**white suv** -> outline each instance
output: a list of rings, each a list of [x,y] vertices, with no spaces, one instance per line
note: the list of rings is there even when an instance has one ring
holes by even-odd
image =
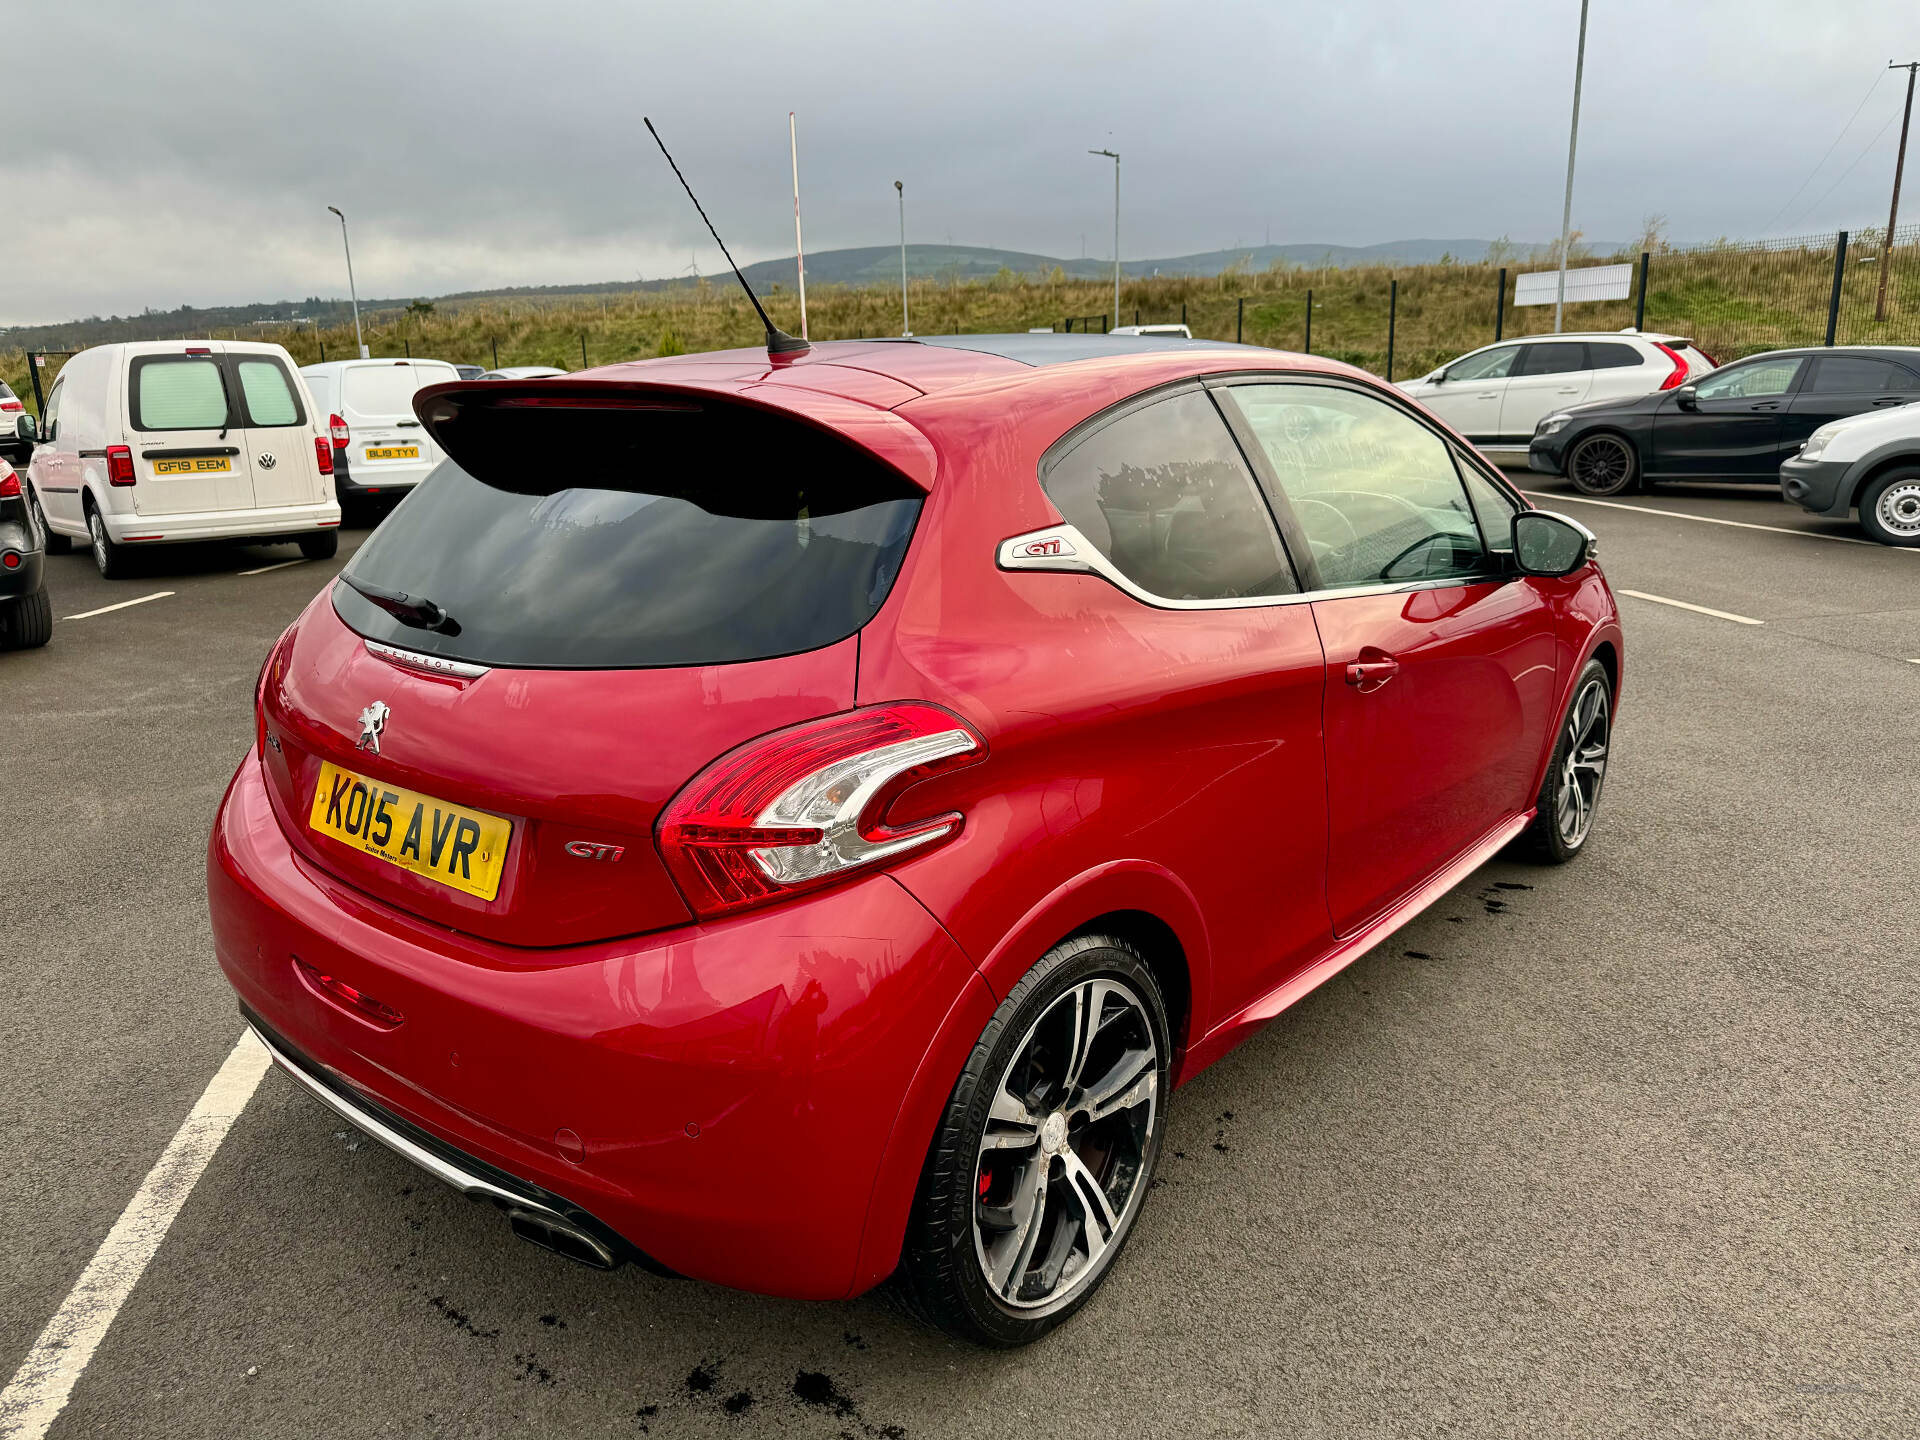
[[[335,555],[342,514],[333,492],[331,444],[286,350],[275,343],[204,341],[117,342],[86,349],[68,360],[52,386],[40,426],[24,415],[17,423],[19,438],[34,443],[28,483],[47,525],[49,553],[61,553],[76,539],[90,545],[99,571],[109,579],[124,573],[129,547],[195,541],[298,542],[309,559]]]
[[[1537,423],[1552,412],[1585,402],[1618,399],[1677,387],[1711,372],[1717,364],[1685,337],[1631,331],[1533,336],[1504,341],[1470,352],[1419,378],[1397,385],[1495,461],[1523,465]]]

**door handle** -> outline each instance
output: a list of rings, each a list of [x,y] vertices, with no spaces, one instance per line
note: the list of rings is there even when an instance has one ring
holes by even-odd
[[[1477,395],[1473,398],[1487,400],[1499,398],[1499,392],[1485,392]]]
[[[1873,401],[1874,408],[1899,406],[1908,403],[1905,397],[1886,397]]]
[[[1773,411],[1779,409],[1779,402],[1769,401],[1754,404],[1748,408],[1753,411]]]
[[[1351,662],[1345,666],[1345,679],[1348,684],[1356,687],[1364,693],[1380,688],[1398,673],[1400,667],[1398,660],[1388,657],[1377,661]]]
[[[1560,387],[1555,393],[1564,394],[1573,394],[1578,393],[1578,387],[1569,387]]]

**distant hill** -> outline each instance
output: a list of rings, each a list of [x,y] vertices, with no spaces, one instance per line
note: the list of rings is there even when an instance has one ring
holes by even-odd
[[[323,329],[351,323],[351,308],[346,298],[311,298],[228,306],[190,307],[0,329],[0,348],[75,349],[114,340],[159,339],[284,327],[291,322],[314,321]],[[1386,264],[1432,264],[1447,257],[1471,263],[1483,259],[1491,242],[1482,238],[1400,240],[1369,246],[1302,244],[1262,245],[1155,259],[1123,260],[1124,276],[1214,276],[1236,264],[1252,272],[1275,265],[1347,267]],[[964,280],[988,278],[1005,270],[1024,277],[1043,277],[1057,268],[1071,279],[1096,279],[1111,275],[1111,262],[1095,258],[1070,259],[989,247],[912,244],[907,247],[907,267],[914,278]],[[596,296],[670,289],[694,283],[689,276],[666,279],[520,287],[454,293],[430,298],[437,308],[452,309],[489,302],[525,300],[538,304]],[[900,251],[896,245],[823,250],[807,257],[808,286],[895,284],[899,275]],[[750,282],[762,290],[794,287],[795,261],[788,257],[756,262],[744,268]],[[362,316],[400,310],[417,297],[362,299]],[[1588,247],[1596,254],[1608,254],[1613,247],[1596,241]],[[1515,245],[1522,256],[1540,247]],[[728,277],[722,272],[705,277],[711,281]]]

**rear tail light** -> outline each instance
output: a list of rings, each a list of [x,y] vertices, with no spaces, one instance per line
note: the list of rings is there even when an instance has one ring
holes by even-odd
[[[339,978],[323,972],[295,956],[296,971],[310,988],[341,1005],[355,1015],[385,1029],[395,1029],[403,1020],[401,1013]]]
[[[8,550],[0,553],[0,569],[4,569],[9,571],[18,569],[21,563],[21,557],[17,551]]]
[[[108,483],[113,486],[133,486],[136,482],[133,458],[129,447],[124,445],[111,445],[104,451],[107,464]]]
[[[1674,368],[1658,387],[1662,391],[1675,388],[1684,383],[1689,375],[1689,366],[1685,358],[1672,348],[1658,342],[1650,342],[1673,364]]]
[[[0,461],[0,499],[13,498],[20,498],[23,492],[18,475],[11,467]]]
[[[0,400],[0,411],[7,412],[18,412],[23,411],[23,403],[16,399]]]
[[[328,438],[315,436],[316,455],[320,474],[324,476],[332,475],[334,471],[333,446]]]
[[[662,812],[656,832],[662,858],[696,916],[709,919],[820,887],[894,857],[940,843],[957,833],[963,821],[959,812],[913,817],[891,825],[888,812],[905,792],[924,780],[978,763],[986,757],[985,741],[963,720],[931,704],[904,702],[868,708],[774,732],[724,755],[697,774]]]
[[[329,426],[332,448],[343,449],[350,443],[350,431],[348,425],[340,415],[333,414],[329,416]]]

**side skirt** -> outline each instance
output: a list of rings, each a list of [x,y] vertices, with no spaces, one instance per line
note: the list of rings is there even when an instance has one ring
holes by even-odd
[[[1526,829],[1536,813],[1532,809],[1503,823],[1373,921],[1264,996],[1220,1023],[1189,1049],[1182,1084],[1249,1038],[1253,1033],[1426,910],[1433,903],[1472,874]]]

